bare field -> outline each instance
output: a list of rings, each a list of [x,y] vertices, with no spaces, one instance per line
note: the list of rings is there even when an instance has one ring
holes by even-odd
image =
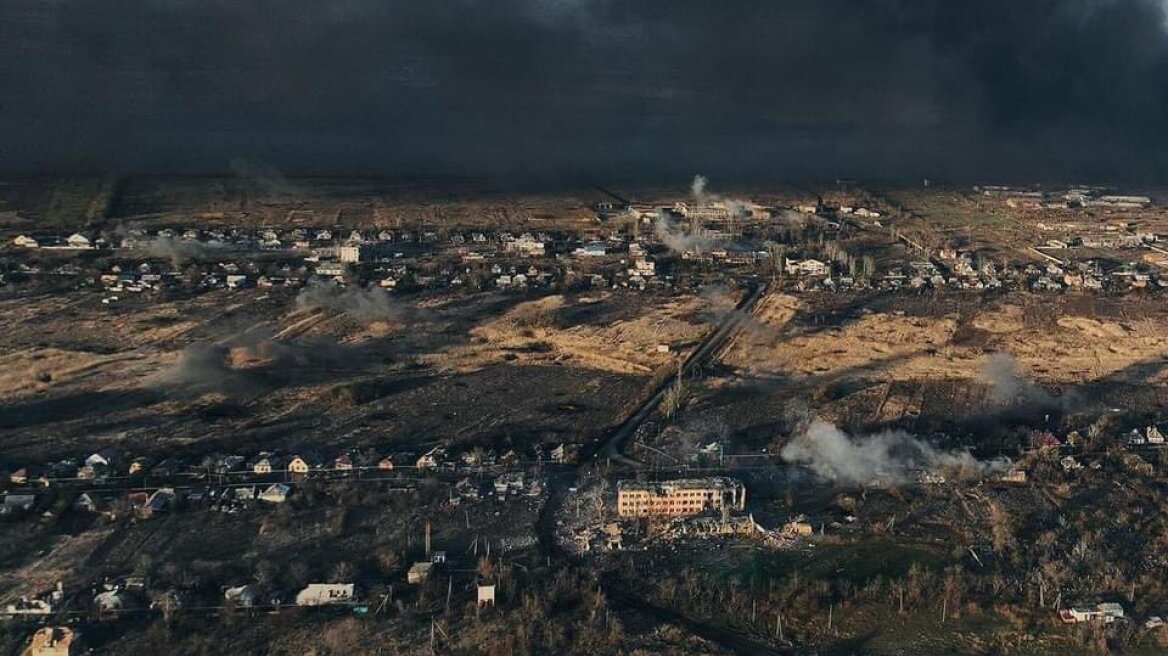
[[[303,448],[327,433],[330,449],[342,444],[413,447],[420,443],[596,439],[632,405],[660,367],[666,369],[703,334],[706,325],[690,317],[701,305],[695,298],[636,304],[618,296],[572,299],[556,296],[533,300],[489,295],[461,301],[422,300],[409,318],[358,320],[339,312],[296,308],[292,293],[269,294],[248,290],[209,293],[192,299],[144,305],[101,305],[96,299],[49,296],[4,300],[3,329],[9,336],[0,350],[0,435],[7,457],[63,455],[79,447],[115,446],[153,454],[172,449]],[[185,362],[184,349],[194,344],[226,348],[226,364]],[[175,390],[166,383],[177,374],[196,391]],[[674,347],[668,354],[656,350],[661,342]]]
[[[678,364],[678,352],[700,340],[710,326],[698,316],[705,308],[703,300],[691,297],[634,305],[615,301],[609,293],[569,300],[558,295],[518,304],[501,316],[483,323],[470,331],[471,343],[438,353],[423,360],[441,367],[452,367],[459,370],[472,369],[497,359],[500,351],[505,351],[516,363],[557,362],[583,368],[625,374],[648,375],[660,368]]]
[[[765,305],[759,317],[760,326],[735,344],[724,360],[745,375],[835,378],[870,376],[897,380],[931,378],[978,378],[989,353],[1004,353],[1016,358],[1021,372],[1039,382],[1052,385],[1080,384],[1107,377],[1128,381],[1164,382],[1162,371],[1150,379],[1139,374],[1140,366],[1163,362],[1168,356],[1168,333],[1164,329],[1164,311],[1151,304],[1139,311],[1132,307],[1081,315],[1073,299],[1054,297],[1003,298],[987,302],[972,297],[969,304],[944,315],[914,313],[913,309],[886,311],[864,308],[857,316],[830,325],[816,324],[818,313],[801,310],[796,300],[783,296]]]

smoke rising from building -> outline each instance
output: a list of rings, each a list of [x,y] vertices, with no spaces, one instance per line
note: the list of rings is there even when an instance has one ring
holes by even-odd
[[[1005,468],[1009,464],[1005,460],[981,461],[965,451],[943,451],[904,431],[886,431],[870,435],[850,436],[832,423],[813,417],[802,424],[780,454],[786,461],[806,466],[822,479],[844,485],[864,485],[879,481],[895,484],[904,484],[912,481],[919,471],[941,471],[949,475],[963,478],[982,476]]]

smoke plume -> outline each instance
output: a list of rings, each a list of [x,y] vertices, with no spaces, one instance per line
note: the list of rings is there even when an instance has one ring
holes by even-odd
[[[297,306],[302,309],[327,309],[342,312],[360,321],[372,321],[402,319],[405,315],[404,309],[396,304],[387,292],[378,288],[346,288],[332,281],[323,281],[313,280],[299,293],[296,299]]]
[[[684,227],[671,221],[665,217],[659,216],[654,223],[654,231],[657,239],[673,252],[681,254],[688,253],[702,253],[710,250],[717,245],[717,241],[709,236],[705,231],[699,228],[691,232]]]
[[[691,186],[691,194],[696,199],[703,199],[705,195],[705,191],[708,181],[705,176],[698,174],[694,176]]]
[[[177,267],[191,261],[198,261],[222,257],[230,249],[230,245],[220,242],[200,242],[162,236],[158,236],[137,243],[136,248],[152,258],[168,259]]]
[[[1016,359],[1008,353],[999,353],[992,354],[980,370],[980,379],[990,387],[990,401],[993,405],[1002,406],[1026,405],[1049,406],[1058,406],[1060,402],[1045,390],[1019,373]]]
[[[804,424],[781,450],[781,455],[786,461],[807,466],[822,479],[845,485],[864,485],[879,481],[895,484],[903,484],[913,481],[917,473],[922,471],[943,472],[949,477],[972,478],[998,471],[1008,465],[1004,460],[981,461],[964,451],[942,451],[914,436],[902,431],[887,431],[867,436],[851,436],[829,422],[814,418]]]
[[[152,384],[172,391],[196,396],[211,393],[219,393],[231,397],[245,396],[252,387],[247,376],[231,367],[229,348],[220,345],[205,343],[194,343],[185,347],[176,363],[153,378]]]

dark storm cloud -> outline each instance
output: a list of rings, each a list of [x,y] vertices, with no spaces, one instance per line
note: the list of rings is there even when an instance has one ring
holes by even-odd
[[[1088,175],[1162,177],[1167,78],[1164,5],[1152,0],[768,0],[733,2],[690,0],[122,0],[7,0],[0,5],[0,163],[6,169],[69,167],[225,171],[238,158],[269,163],[286,172],[430,173],[536,177],[614,176],[682,177],[697,169],[717,175]]]

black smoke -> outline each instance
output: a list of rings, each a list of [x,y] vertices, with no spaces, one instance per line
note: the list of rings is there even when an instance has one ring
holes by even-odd
[[[361,173],[466,175],[541,180],[610,178],[682,179],[697,169],[722,179],[848,175],[910,177],[1164,179],[1166,171],[1164,124],[1168,117],[1165,7],[1159,0],[642,0],[118,0],[5,0],[0,9],[0,169],[115,169],[133,171],[227,171],[237,158],[264,162],[286,173]]]

